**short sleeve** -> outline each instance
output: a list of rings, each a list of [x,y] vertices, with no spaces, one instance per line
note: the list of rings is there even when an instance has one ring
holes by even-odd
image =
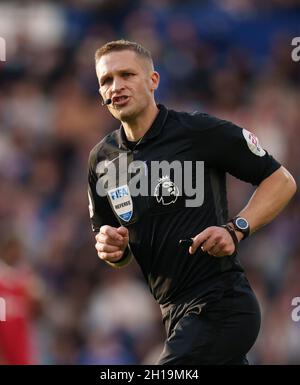
[[[244,181],[254,185],[258,185],[280,167],[280,163],[276,160],[261,146],[257,137],[251,132],[230,122],[216,118],[206,114],[199,114],[202,116],[201,123],[201,128],[196,138],[206,145],[206,158],[210,166],[220,169]]]

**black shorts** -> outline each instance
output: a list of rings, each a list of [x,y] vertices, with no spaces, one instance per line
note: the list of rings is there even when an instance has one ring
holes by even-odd
[[[184,365],[219,364],[223,365],[230,364],[248,365],[246,355],[255,342],[259,332],[261,319],[260,309],[256,298],[248,282],[245,277],[239,286],[225,295],[220,299],[204,305],[201,301],[194,299],[185,303],[170,306],[167,311],[163,312],[163,321],[166,329],[167,335],[163,351],[157,363],[159,365]]]

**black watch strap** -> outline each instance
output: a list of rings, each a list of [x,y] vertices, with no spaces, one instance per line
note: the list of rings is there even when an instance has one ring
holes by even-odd
[[[228,231],[232,238],[235,246],[235,250],[234,251],[230,256],[235,256],[237,254],[238,242],[239,244],[238,240],[237,235],[236,237],[235,231],[229,224],[225,224],[225,225],[220,226],[224,228]]]

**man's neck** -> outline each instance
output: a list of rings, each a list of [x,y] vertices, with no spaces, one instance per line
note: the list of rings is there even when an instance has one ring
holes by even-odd
[[[138,117],[131,121],[123,122],[122,123],[126,136],[129,141],[137,141],[144,136],[147,131],[149,130],[155,119],[159,111],[158,107],[154,104],[153,104],[142,114],[138,116]]]

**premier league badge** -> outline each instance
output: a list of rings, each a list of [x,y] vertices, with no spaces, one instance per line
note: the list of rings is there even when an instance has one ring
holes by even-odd
[[[155,188],[154,192],[154,196],[155,196],[158,203],[162,203],[164,205],[170,205],[171,203],[175,203],[179,195],[179,190],[177,186],[170,180],[169,176],[164,176],[158,180],[159,182]]]

